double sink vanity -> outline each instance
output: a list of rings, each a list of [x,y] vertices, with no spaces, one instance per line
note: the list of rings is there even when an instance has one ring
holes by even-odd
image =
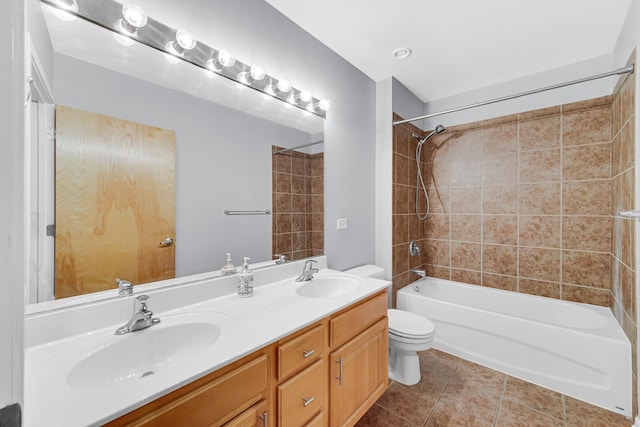
[[[202,275],[136,287],[134,295],[93,301],[31,313],[26,319],[25,405],[24,426],[144,425],[331,426],[353,425],[387,388],[387,281],[364,278],[326,269],[326,257],[317,257],[319,272],[309,281],[295,282],[304,265],[302,261],[276,265],[270,264],[254,272],[255,290],[252,298],[239,298],[235,291],[235,276]],[[144,293],[149,298],[144,302],[160,322],[142,330],[116,335],[115,331],[131,318],[135,299]]]

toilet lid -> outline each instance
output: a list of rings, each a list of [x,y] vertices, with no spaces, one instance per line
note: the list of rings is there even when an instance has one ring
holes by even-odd
[[[428,337],[433,335],[435,331],[435,325],[427,318],[418,314],[402,310],[390,309],[388,311],[388,317],[389,333],[398,336],[412,338]]]

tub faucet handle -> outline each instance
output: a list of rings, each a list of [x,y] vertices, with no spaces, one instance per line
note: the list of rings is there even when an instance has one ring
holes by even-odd
[[[413,239],[410,243],[409,250],[411,256],[416,256],[420,255],[420,249],[416,241],[414,240]]]

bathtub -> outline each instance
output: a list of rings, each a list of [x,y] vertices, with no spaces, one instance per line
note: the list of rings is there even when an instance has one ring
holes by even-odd
[[[397,296],[397,308],[420,314],[429,318],[436,325],[436,335],[433,347],[440,350],[629,417],[632,411],[632,395],[631,344],[608,308],[529,295],[427,277],[399,290]]]

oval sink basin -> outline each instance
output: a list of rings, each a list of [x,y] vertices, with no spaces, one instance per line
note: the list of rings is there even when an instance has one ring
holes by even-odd
[[[346,275],[330,274],[324,275],[320,274],[315,276],[312,280],[304,282],[299,282],[291,281],[286,283],[283,287],[284,292],[290,294],[294,293],[305,298],[328,298],[340,296],[354,291],[364,284],[364,279],[356,276]]]
[[[208,313],[193,313],[161,317],[161,323],[142,330],[118,336],[111,334],[102,338],[98,347],[73,366],[67,376],[67,381],[72,387],[84,390],[101,389],[117,386],[136,381],[165,370],[177,364],[186,363],[191,359],[200,355],[217,341],[221,334],[221,329],[216,323],[227,320],[225,315]]]

